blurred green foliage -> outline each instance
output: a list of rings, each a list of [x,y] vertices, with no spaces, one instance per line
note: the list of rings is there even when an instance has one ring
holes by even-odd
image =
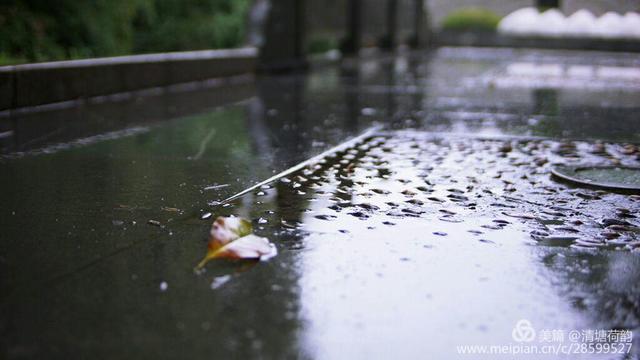
[[[331,50],[338,49],[338,42],[336,38],[329,35],[317,35],[311,36],[307,43],[307,53],[314,54],[325,53]]]
[[[241,43],[244,36],[246,14],[251,0],[54,0],[1,0],[0,5],[0,63],[30,62],[143,53],[233,47]]]
[[[468,7],[469,8],[461,8],[448,14],[443,20],[442,28],[446,30],[469,31],[495,31],[499,22],[501,17],[488,9]]]

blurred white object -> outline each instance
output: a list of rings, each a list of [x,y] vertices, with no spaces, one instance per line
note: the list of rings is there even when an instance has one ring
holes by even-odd
[[[537,20],[538,22],[535,34],[545,36],[556,37],[563,36],[566,30],[566,18],[558,9],[553,8],[547,10],[540,15]]]
[[[498,32],[515,36],[573,37],[587,38],[592,37],[611,39],[617,38],[640,39],[640,15],[636,12],[628,12],[623,16],[614,12],[608,12],[597,18],[588,10],[582,9],[567,17],[554,7],[540,14],[537,9],[532,7],[527,7],[515,11],[503,18],[498,25]]]
[[[538,26],[538,19],[540,15],[537,9],[532,7],[527,7],[515,11],[503,18],[498,25],[498,30],[499,32],[517,35],[517,34],[526,35],[536,31],[536,27]]]
[[[592,27],[592,35],[596,37],[607,38],[620,38],[623,34],[622,23],[623,17],[617,13],[611,12],[607,12],[598,18],[595,22]]]
[[[636,12],[627,12],[622,20],[623,36],[627,38],[633,38],[640,39],[640,15]]]
[[[558,64],[543,64],[528,62],[515,62],[508,65],[506,69],[506,73],[510,76],[525,77],[561,77],[564,73],[562,65]]]
[[[596,20],[595,16],[589,11],[584,9],[582,9],[577,11],[573,14],[567,18],[565,25],[566,25],[565,34],[568,36],[584,37],[585,36],[591,35],[592,27]]]
[[[594,77],[595,75],[593,66],[585,65],[572,65],[567,68],[566,72],[567,76],[571,78],[582,79],[589,79]]]
[[[597,70],[597,75],[602,78],[609,79],[622,80],[633,81],[637,83],[640,81],[640,69],[636,68],[625,67],[605,66],[600,66]]]

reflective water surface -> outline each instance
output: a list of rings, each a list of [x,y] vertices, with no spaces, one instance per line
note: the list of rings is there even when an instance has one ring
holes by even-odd
[[[510,345],[515,322],[526,318],[536,330],[626,329],[640,331],[640,272],[639,197],[578,188],[551,180],[549,169],[556,164],[638,165],[637,100],[640,96],[640,82],[634,72],[640,63],[640,55],[546,51],[444,48],[435,52],[371,58],[313,70],[310,74],[266,77],[221,88],[202,86],[179,91],[134,95],[130,98],[88,102],[78,107],[6,114],[1,118],[0,203],[0,345],[7,358],[65,358],[69,357],[148,358],[260,357],[265,358],[468,358],[455,352],[458,345]],[[192,270],[206,250],[206,237],[213,217],[232,215],[252,219],[256,234],[267,237],[278,247],[279,256],[260,263],[214,261],[199,275]],[[376,123],[382,127],[376,134],[349,148],[225,205],[219,201],[364,131]],[[592,355],[583,358],[626,358]],[[637,340],[630,356],[638,356]]]

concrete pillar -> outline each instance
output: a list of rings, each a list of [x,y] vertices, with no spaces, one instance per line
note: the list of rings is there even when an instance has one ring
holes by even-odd
[[[559,8],[560,6],[560,0],[536,0],[536,5],[539,9],[544,10],[551,8]]]
[[[266,15],[266,19],[264,27],[264,37],[263,42],[260,48],[259,65],[259,69],[263,71],[285,71],[303,68],[307,65],[304,46],[305,40],[305,23],[304,10],[305,0],[270,0],[270,4]]]
[[[397,18],[398,4],[397,0],[387,0],[386,5],[386,32],[382,39],[380,46],[382,48],[388,50],[394,49],[396,45],[397,23]]]
[[[342,52],[347,55],[358,54],[361,44],[362,25],[361,14],[362,7],[361,6],[362,0],[347,0],[347,34],[341,47]]]
[[[429,30],[428,23],[428,18],[425,11],[424,0],[414,0],[414,26],[413,33],[410,40],[410,46],[413,48],[417,48],[424,47],[428,45]]]

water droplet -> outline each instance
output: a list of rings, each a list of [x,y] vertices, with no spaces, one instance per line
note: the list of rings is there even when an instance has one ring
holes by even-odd
[[[456,223],[460,223],[464,221],[464,220],[447,215],[444,216],[440,217],[439,216],[439,220],[447,222]]]
[[[361,114],[365,116],[371,116],[375,115],[377,111],[373,108],[366,107],[361,109]]]
[[[222,275],[224,276],[215,277],[212,281],[210,287],[213,291],[214,290],[219,288],[226,283],[231,279],[231,275]]]
[[[331,220],[337,217],[334,215],[316,215],[315,218],[322,220]]]
[[[627,226],[631,225],[630,223],[626,221],[608,218],[606,218],[602,220],[602,226],[607,227],[609,227],[613,225],[618,225]]]
[[[359,218],[361,220],[365,220],[369,218],[369,215],[368,215],[363,212],[359,211],[354,211],[356,212],[350,212],[349,215]]]

